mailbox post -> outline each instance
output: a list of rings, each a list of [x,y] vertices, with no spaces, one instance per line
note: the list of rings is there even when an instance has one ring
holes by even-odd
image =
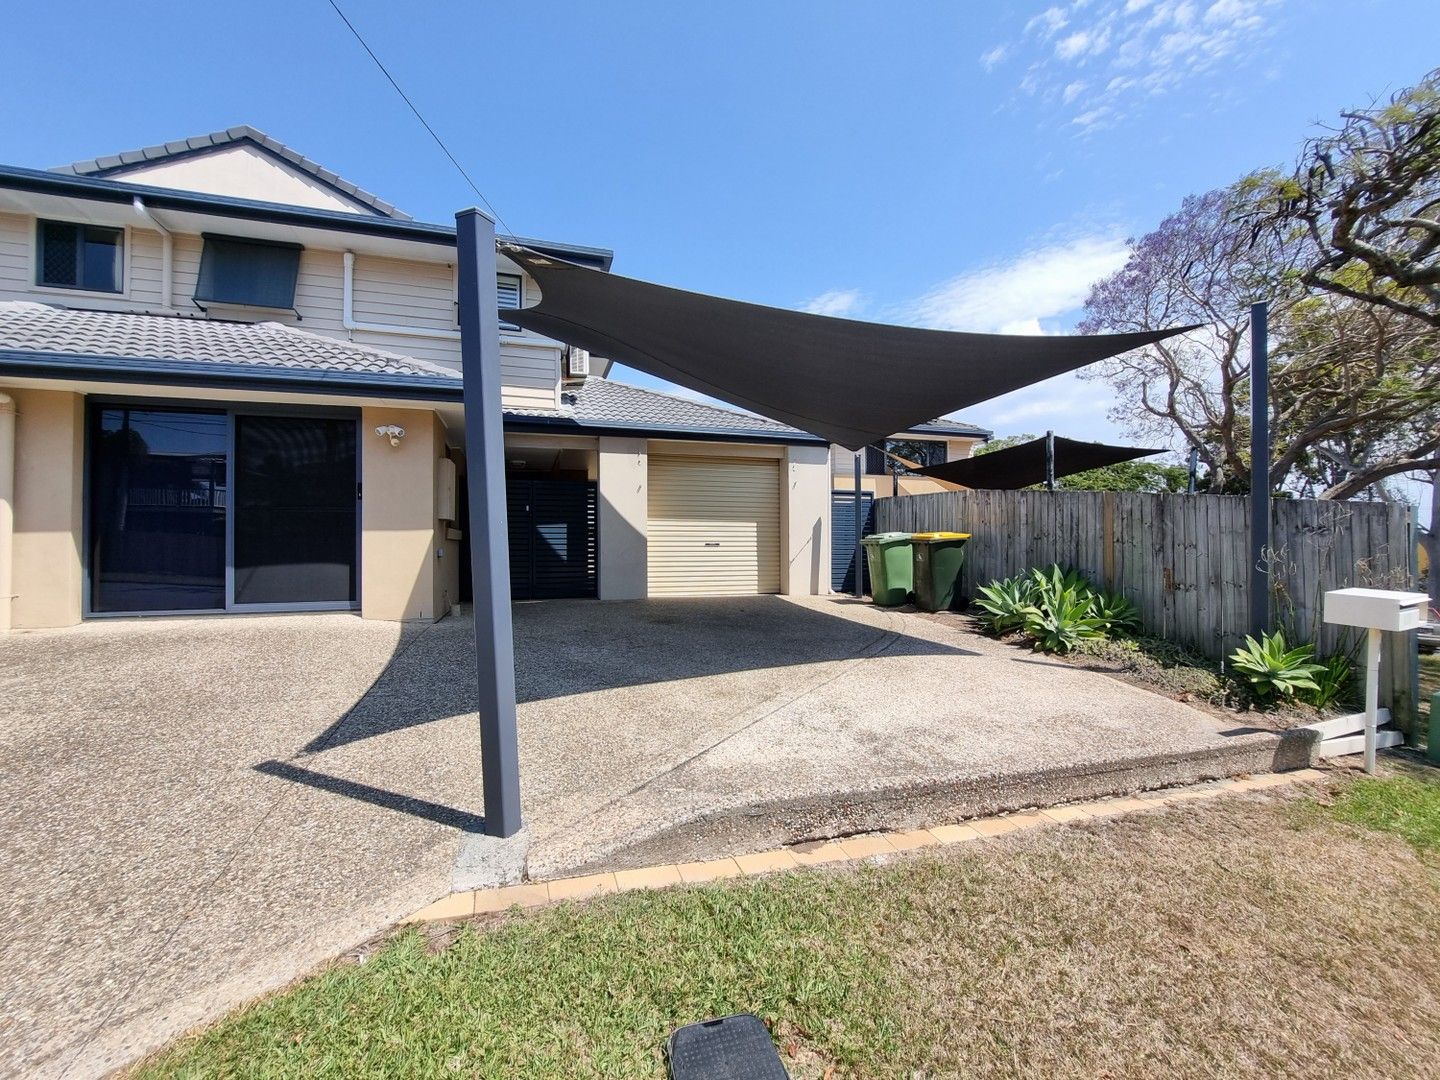
[[[1328,591],[1324,598],[1324,622],[1367,629],[1364,768],[1373,775],[1375,767],[1381,632],[1404,632],[1420,628],[1428,608],[1428,595],[1423,593],[1355,588]]]

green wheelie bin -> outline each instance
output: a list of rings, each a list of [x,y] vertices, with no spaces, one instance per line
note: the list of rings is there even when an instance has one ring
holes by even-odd
[[[913,533],[911,539],[913,550],[913,587],[917,606],[926,611],[933,612],[955,609],[961,602],[959,583],[964,560],[964,548],[971,534],[954,532]]]
[[[869,535],[861,539],[865,549],[870,578],[872,599],[876,605],[888,607],[905,604],[912,589],[912,560],[909,533],[892,532]]]

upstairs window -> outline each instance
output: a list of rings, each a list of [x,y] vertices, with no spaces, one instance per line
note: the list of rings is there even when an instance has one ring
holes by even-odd
[[[497,274],[497,286],[498,308],[503,309],[518,309],[523,306],[522,295],[522,279],[520,275],[502,274]],[[518,325],[506,322],[502,317],[499,324],[501,329],[515,331],[522,330]]]
[[[194,299],[197,304],[210,303],[293,310],[301,245],[206,234]]]
[[[123,230],[81,224],[41,220],[38,224],[37,253],[37,285],[99,292],[122,293]]]

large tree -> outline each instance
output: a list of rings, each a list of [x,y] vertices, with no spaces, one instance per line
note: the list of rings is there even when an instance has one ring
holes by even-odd
[[[1269,485],[1333,499],[1350,497],[1392,475],[1440,467],[1440,363],[1436,332],[1427,322],[1387,305],[1306,286],[1305,277],[1318,258],[1312,235],[1302,228],[1256,230],[1253,224],[1273,189],[1275,174],[1254,174],[1225,189],[1186,199],[1179,211],[1134,243],[1122,270],[1096,285],[1088,298],[1082,332],[1132,331],[1199,322],[1202,329],[1095,365],[1086,376],[1110,381],[1118,397],[1111,415],[1131,435],[1197,447],[1210,474],[1209,491],[1240,492],[1248,489],[1250,460],[1250,366],[1248,324],[1250,302],[1263,298],[1270,301],[1271,352]],[[1337,280],[1370,282],[1368,269],[1351,267]],[[1399,287],[1367,285],[1385,294]]]
[[[1386,103],[1343,113],[1339,124],[1307,142],[1291,175],[1276,178],[1256,230],[1285,234],[1300,227],[1312,242],[1313,258],[1302,268],[1302,281],[1313,288],[1383,307],[1440,328],[1440,72],[1434,70],[1416,86],[1398,92]]]
[[[1247,334],[1250,303],[1263,297],[1270,301],[1272,319],[1284,320],[1292,307],[1306,297],[1298,276],[1310,252],[1303,235],[1267,230],[1257,239],[1246,219],[1272,178],[1258,175],[1221,190],[1189,197],[1151,232],[1130,243],[1130,255],[1121,269],[1092,288],[1079,329],[1082,333],[1127,332],[1200,323],[1201,329],[1094,365],[1084,375],[1110,382],[1117,394],[1111,417],[1128,433],[1145,440],[1168,440],[1176,449],[1197,448],[1210,476],[1210,491],[1241,491],[1248,484],[1249,452],[1248,402],[1250,369]]]

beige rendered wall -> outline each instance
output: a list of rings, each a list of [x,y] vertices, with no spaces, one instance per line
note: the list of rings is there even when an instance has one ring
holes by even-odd
[[[598,440],[599,564],[599,597],[605,600],[640,599],[647,595],[648,448],[646,439],[639,438],[603,437]]]
[[[441,423],[432,411],[388,408],[364,408],[360,434],[362,482],[361,603],[363,618],[385,620],[433,620],[443,615],[436,598],[443,592],[438,563],[451,558],[450,551],[437,560],[437,521],[435,517],[436,429]],[[397,447],[375,433],[376,427],[393,424],[405,428],[406,434]]]
[[[84,396],[65,391],[9,390],[16,403],[16,441],[13,560],[13,627],[26,628],[69,626],[80,622],[82,607],[82,517]]]
[[[830,454],[826,446],[792,446],[787,449],[783,464],[782,542],[785,546],[782,564],[782,591],[788,595],[817,595],[829,592],[830,560],[829,516],[830,508]]]

